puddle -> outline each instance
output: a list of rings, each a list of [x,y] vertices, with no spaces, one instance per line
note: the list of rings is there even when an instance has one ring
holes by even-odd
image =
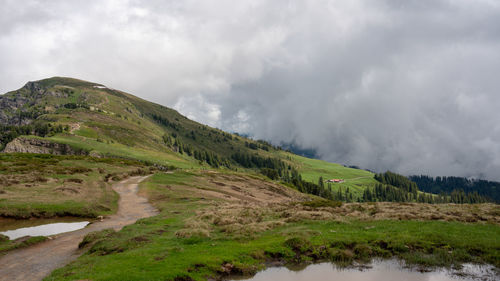
[[[48,236],[76,230],[83,228],[89,224],[89,221],[80,220],[73,218],[57,218],[53,219],[34,219],[24,220],[4,219],[0,219],[0,234],[7,236],[12,240],[25,236]]]
[[[367,267],[358,267],[340,268],[330,263],[322,263],[310,265],[298,271],[284,267],[273,267],[257,273],[254,277],[247,279],[242,278],[232,279],[233,280],[268,281],[278,281],[282,280],[291,281],[329,280],[358,281],[402,281],[406,280],[411,281],[457,281],[486,280],[490,281],[498,280],[494,267],[487,265],[482,266],[470,264],[465,264],[460,270],[448,269],[438,269],[428,272],[421,272],[403,267],[400,262],[393,260],[375,260]]]

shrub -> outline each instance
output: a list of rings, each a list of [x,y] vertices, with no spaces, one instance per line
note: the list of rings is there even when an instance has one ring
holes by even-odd
[[[344,264],[351,264],[354,258],[354,254],[351,250],[347,249],[343,249],[331,248],[329,251],[330,260],[337,263]]]
[[[363,260],[367,260],[368,259],[372,256],[373,252],[370,246],[366,244],[359,244],[354,247],[354,251],[356,258]]]
[[[302,237],[295,237],[288,239],[284,242],[285,246],[289,247],[290,248],[294,251],[298,253],[304,253],[310,250],[311,250],[311,242],[308,240]]]

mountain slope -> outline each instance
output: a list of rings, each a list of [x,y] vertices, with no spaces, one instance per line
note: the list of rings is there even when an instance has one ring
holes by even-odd
[[[0,96],[0,123],[3,127],[0,142],[2,147],[19,135],[30,135],[19,138],[25,141],[29,139],[42,139],[57,143],[70,145],[74,150],[93,155],[129,158],[165,165],[174,165],[181,168],[193,168],[207,166],[234,169],[277,168],[281,174],[294,169],[300,172],[304,179],[317,183],[319,177],[346,179],[345,183],[334,185],[334,189],[340,186],[351,187],[355,193],[360,193],[364,187],[375,184],[372,173],[322,161],[305,158],[282,150],[263,141],[256,141],[216,129],[190,120],[174,110],[139,98],[124,92],[108,88],[101,84],[69,78],[55,77],[28,83],[20,89]],[[7,151],[16,151],[17,147],[7,149]]]

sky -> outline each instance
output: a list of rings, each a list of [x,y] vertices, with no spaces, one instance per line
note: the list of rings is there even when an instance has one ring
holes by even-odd
[[[500,0],[375,0],[371,1],[345,0],[262,1],[258,0],[148,1],[63,0],[31,1],[0,0],[0,93],[19,88],[27,82],[55,76],[67,76],[100,83],[175,109],[194,120],[229,131],[251,134],[254,138],[269,140],[275,144],[293,143],[304,148],[314,148],[323,160],[380,171],[391,170],[400,173],[476,177],[500,181]]]

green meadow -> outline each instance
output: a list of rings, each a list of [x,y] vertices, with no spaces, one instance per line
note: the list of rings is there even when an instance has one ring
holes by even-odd
[[[118,232],[105,231],[88,235],[80,246],[89,249],[87,253],[67,266],[53,272],[46,280],[74,280],[78,279],[103,280],[172,280],[205,280],[209,277],[217,277],[228,273],[248,275],[264,268],[266,261],[273,260],[294,263],[330,261],[343,265],[350,265],[353,261],[366,262],[375,257],[387,258],[396,257],[404,260],[409,264],[431,267],[457,265],[464,262],[490,263],[500,267],[500,226],[493,224],[486,224],[434,221],[357,220],[351,219],[340,221],[303,220],[287,223],[269,230],[242,236],[224,231],[215,224],[209,234],[179,235],[199,210],[212,204],[198,194],[174,188],[181,185],[191,186],[194,175],[188,173],[170,174],[157,174],[141,184],[141,190],[161,212],[158,216],[140,220]]]

